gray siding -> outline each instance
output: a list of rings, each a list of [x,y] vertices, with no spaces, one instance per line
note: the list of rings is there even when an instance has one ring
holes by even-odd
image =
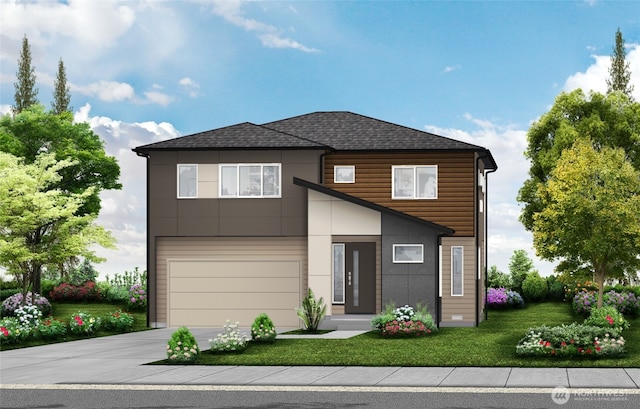
[[[428,310],[437,321],[437,314],[436,306],[438,293],[437,273],[438,259],[437,231],[421,224],[411,222],[402,218],[382,213],[382,305],[392,301],[398,306],[407,304],[413,306],[419,303],[428,306]],[[424,263],[414,264],[393,263],[393,244],[424,244]]]

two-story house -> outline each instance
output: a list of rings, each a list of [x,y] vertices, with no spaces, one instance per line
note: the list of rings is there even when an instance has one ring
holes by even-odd
[[[260,125],[244,123],[137,147],[133,151],[147,159],[147,215],[149,318],[153,326],[219,327],[228,319],[248,326],[260,312],[267,312],[278,327],[300,327],[295,311],[309,288],[326,301],[328,317],[379,313],[387,303],[427,305],[439,326],[473,326],[482,321],[484,282],[486,268],[487,174],[498,169],[489,149],[349,112],[317,112]]]

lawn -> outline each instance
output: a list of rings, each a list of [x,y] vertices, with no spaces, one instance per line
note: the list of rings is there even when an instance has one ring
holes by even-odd
[[[57,319],[68,322],[72,315],[79,311],[87,312],[95,317],[103,316],[112,313],[118,309],[125,310],[125,306],[116,304],[89,302],[84,303],[55,301],[52,305],[53,309],[52,316]],[[29,340],[16,345],[8,345],[0,344],[0,350],[6,350],[41,345],[58,342],[63,342],[87,338],[83,336],[67,333],[66,336],[56,341],[46,341],[34,339]],[[130,313],[134,315],[134,331],[147,330],[147,326],[146,311],[131,311]],[[102,331],[98,331],[94,337],[113,335],[113,333]]]
[[[244,353],[213,353],[207,350],[202,352],[197,363],[203,365],[342,365],[365,366],[452,366],[567,367],[640,367],[640,318],[630,318],[631,327],[623,334],[626,340],[627,354],[624,358],[606,359],[575,358],[571,359],[518,357],[515,353],[515,346],[530,327],[546,324],[552,326],[584,320],[580,315],[575,317],[569,303],[548,302],[530,305],[520,310],[489,311],[488,319],[476,328],[441,328],[437,334],[420,338],[381,338],[376,332],[369,332],[347,340],[327,339],[278,339],[272,344],[251,344]],[[201,349],[208,349],[208,345],[200,345]]]

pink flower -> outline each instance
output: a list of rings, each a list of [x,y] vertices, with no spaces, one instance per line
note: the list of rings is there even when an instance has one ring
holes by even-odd
[[[133,303],[135,303],[135,301],[136,301],[134,297],[132,297],[130,301]]]
[[[610,315],[608,315],[607,314],[606,319],[609,323],[611,325],[615,324],[614,323],[614,321]]]
[[[10,336],[9,335],[9,331],[4,327],[0,327],[0,332],[2,332],[2,334],[6,337]]]

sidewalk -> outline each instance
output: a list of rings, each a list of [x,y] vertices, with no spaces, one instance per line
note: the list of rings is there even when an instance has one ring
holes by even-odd
[[[13,385],[95,384],[110,385],[201,385],[290,386],[357,386],[380,387],[466,387],[515,388],[553,388],[561,386],[569,388],[600,388],[635,389],[640,392],[640,368],[536,368],[478,367],[360,367],[338,366],[178,366],[143,365],[166,358],[165,345],[174,329],[157,329],[119,335],[0,352],[0,383],[4,388]],[[209,329],[192,329],[199,344],[206,347],[214,332]],[[348,337],[359,333],[335,331],[331,337]]]

